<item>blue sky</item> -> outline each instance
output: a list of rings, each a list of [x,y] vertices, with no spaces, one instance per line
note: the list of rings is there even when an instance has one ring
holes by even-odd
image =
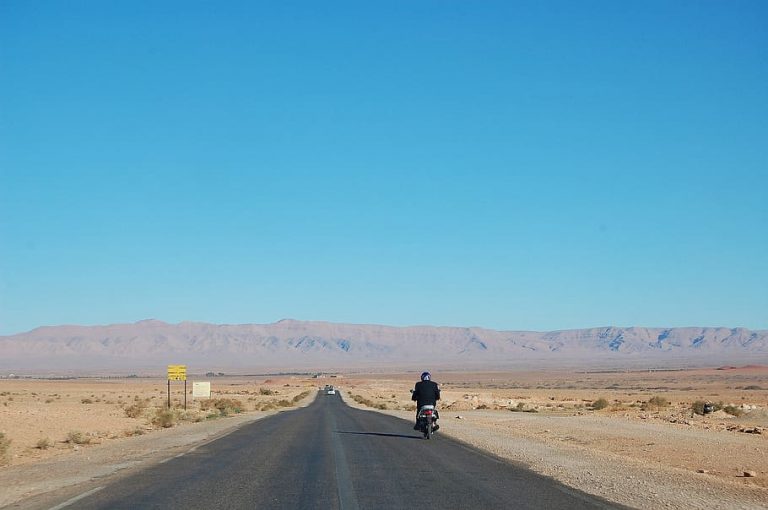
[[[718,326],[768,329],[768,4],[761,2],[487,2],[46,2],[0,2],[0,335],[45,325],[129,322],[151,317],[172,322],[190,320],[223,323],[270,322],[283,318],[400,325],[426,324],[545,330],[600,326]]]

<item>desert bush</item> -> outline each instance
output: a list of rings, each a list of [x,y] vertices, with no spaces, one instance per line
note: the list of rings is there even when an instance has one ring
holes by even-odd
[[[79,431],[71,431],[67,433],[66,442],[71,444],[82,445],[88,444],[91,442],[91,438]]]
[[[3,432],[0,432],[0,465],[7,464],[10,460],[10,455],[9,455],[11,440],[7,438]]]
[[[166,408],[157,408],[153,417],[151,421],[154,426],[165,428],[169,428],[174,426],[178,420],[178,414],[174,410]]]
[[[140,427],[136,427],[135,429],[129,430],[124,431],[124,435],[127,437],[137,436],[139,435],[143,435],[145,434],[145,430]]]
[[[647,401],[642,404],[641,409],[644,410],[658,410],[662,408],[669,407],[670,403],[666,398],[659,396],[654,396]]]
[[[142,416],[147,407],[145,402],[141,401],[133,405],[126,407],[124,411],[126,416],[130,418],[138,418]]]
[[[691,408],[692,412],[698,415],[704,415],[704,407],[706,403],[705,401],[701,400],[696,400],[691,404]]]
[[[758,385],[749,385],[742,388],[745,390],[763,390],[764,388]]]
[[[738,417],[742,416],[744,414],[744,410],[742,408],[731,405],[727,405],[723,407],[723,411],[733,416]]]
[[[262,395],[268,395],[266,396],[272,395],[276,393],[275,391],[267,388],[263,388],[263,387],[259,389],[259,394]]]
[[[50,439],[46,437],[47,438],[42,438],[38,440],[35,446],[35,448],[43,450],[50,448],[53,445]]]
[[[708,402],[701,400],[697,400],[691,404],[691,408],[692,412],[698,415],[704,415],[704,407]],[[713,412],[723,409],[724,405],[722,402],[712,404],[713,408]]]
[[[292,403],[296,403],[300,401],[306,397],[310,394],[310,391],[305,391],[293,397],[292,401],[294,402]]]
[[[600,398],[592,402],[591,406],[593,410],[600,410],[605,408],[608,407],[609,403],[605,398]]]
[[[356,401],[357,403],[370,407],[375,407],[375,403],[374,402],[359,395],[351,395],[352,399]]]
[[[226,416],[230,414],[237,414],[244,411],[244,407],[241,401],[234,399],[221,398],[215,399],[205,400],[201,402],[201,410],[205,411],[214,410],[221,416]]]

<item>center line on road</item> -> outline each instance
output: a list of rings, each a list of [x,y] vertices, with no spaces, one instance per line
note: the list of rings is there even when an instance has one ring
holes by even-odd
[[[350,473],[340,436],[337,431],[335,416],[329,410],[329,406],[326,406],[326,415],[330,418],[335,469],[337,484],[340,510],[359,510],[359,507],[355,492],[351,482]]]

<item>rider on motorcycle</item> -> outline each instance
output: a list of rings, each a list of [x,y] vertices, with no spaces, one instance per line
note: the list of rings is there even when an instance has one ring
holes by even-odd
[[[425,405],[431,405],[435,406],[440,397],[440,389],[437,383],[431,381],[431,374],[426,371],[421,374],[421,381],[416,383],[413,391],[412,392],[412,400],[417,401],[416,412],[416,425],[414,425],[414,430],[419,430],[418,421],[418,416],[420,408]],[[433,430],[437,430],[440,426],[435,423]]]

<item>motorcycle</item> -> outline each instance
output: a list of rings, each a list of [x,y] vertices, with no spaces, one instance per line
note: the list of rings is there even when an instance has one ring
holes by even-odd
[[[423,434],[425,439],[430,439],[432,435],[439,427],[436,423],[439,417],[437,410],[434,405],[424,405],[419,410],[417,418],[417,424],[419,429]]]

